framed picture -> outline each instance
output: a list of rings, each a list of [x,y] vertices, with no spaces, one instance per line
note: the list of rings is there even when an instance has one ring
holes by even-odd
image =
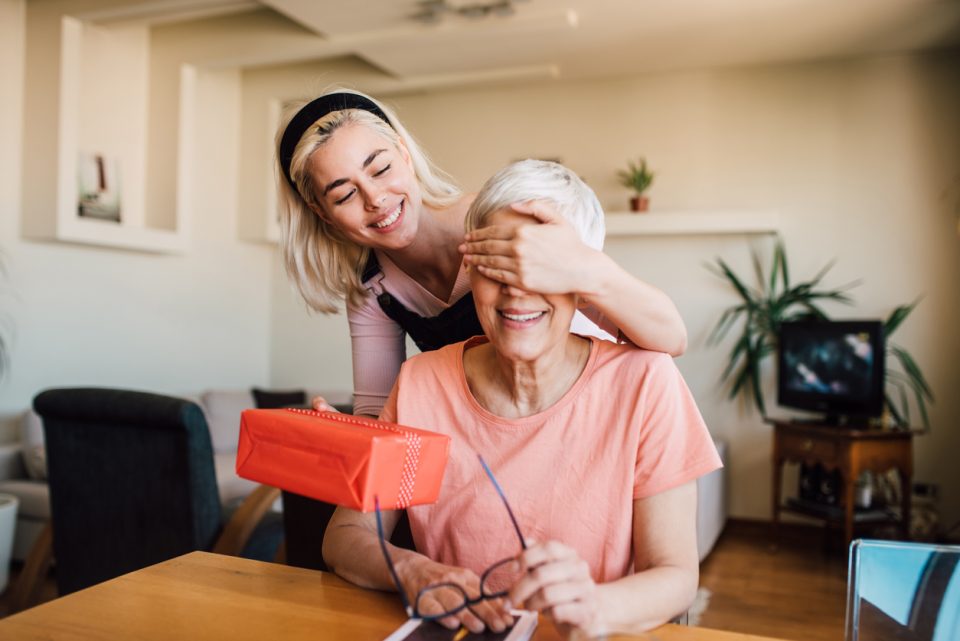
[[[100,153],[81,152],[78,161],[78,216],[117,222],[121,222],[120,192],[120,171],[117,159]]]

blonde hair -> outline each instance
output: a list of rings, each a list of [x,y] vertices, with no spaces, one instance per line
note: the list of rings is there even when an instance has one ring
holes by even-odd
[[[335,314],[344,298],[359,305],[368,294],[360,279],[371,250],[349,240],[334,226],[321,219],[313,209],[321,206],[308,166],[310,158],[342,125],[361,124],[377,132],[396,147],[405,146],[410,156],[415,175],[421,190],[423,203],[429,207],[442,208],[454,204],[462,195],[461,190],[447,174],[436,167],[391,111],[381,103],[357,91],[336,90],[325,93],[354,93],[371,100],[389,117],[389,124],[370,112],[357,109],[346,109],[328,113],[311,125],[297,143],[289,168],[296,190],[286,179],[278,157],[275,163],[280,225],[280,246],[286,272],[309,307],[315,311]],[[286,109],[276,136],[276,150],[289,123],[308,101],[302,100],[289,105]]]
[[[489,217],[495,212],[508,207],[513,203],[531,200],[544,200],[552,202],[557,207],[557,212],[572,224],[585,244],[597,250],[602,249],[605,235],[604,212],[594,192],[574,172],[555,162],[528,159],[510,164],[488,179],[469,208],[465,218],[465,227],[468,232],[487,225]]]

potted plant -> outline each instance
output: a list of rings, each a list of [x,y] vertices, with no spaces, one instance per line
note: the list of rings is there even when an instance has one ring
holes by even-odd
[[[629,160],[627,169],[618,171],[618,177],[621,184],[633,190],[636,195],[630,199],[631,207],[631,211],[638,212],[643,212],[648,210],[649,206],[649,198],[644,195],[646,191],[651,185],[654,177],[654,173],[650,171],[644,158],[640,158],[639,164]]]
[[[729,282],[741,300],[723,312],[709,339],[710,344],[718,344],[739,320],[744,319],[741,332],[730,353],[722,377],[723,382],[730,382],[730,399],[742,394],[752,400],[762,415],[767,415],[761,381],[761,365],[766,358],[776,352],[780,323],[810,318],[827,320],[828,316],[819,306],[822,301],[853,302],[845,291],[857,283],[834,289],[817,289],[833,263],[828,264],[810,281],[791,284],[783,242],[777,240],[769,274],[765,277],[758,255],[752,254],[758,287],[750,288],[721,258],[707,268]],[[933,401],[932,392],[920,369],[907,351],[890,341],[890,337],[917,305],[899,305],[884,322],[887,358],[885,404],[896,427],[910,427],[908,391],[912,393],[925,427],[929,427],[927,403]]]

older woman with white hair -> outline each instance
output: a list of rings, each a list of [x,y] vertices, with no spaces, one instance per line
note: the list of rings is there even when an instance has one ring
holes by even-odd
[[[699,577],[695,527],[696,479],[721,465],[692,397],[670,356],[569,333],[578,300],[574,293],[537,293],[499,282],[471,269],[470,278],[477,313],[485,335],[413,357],[405,363],[380,418],[448,434],[451,438],[450,457],[437,503],[408,509],[416,552],[394,547],[385,542],[400,516],[398,512],[384,512],[379,533],[376,516],[338,508],[327,531],[322,551],[329,567],[348,580],[370,588],[398,589],[411,614],[479,632],[486,626],[498,632],[509,624],[508,607],[518,605],[548,613],[560,626],[592,634],[649,629],[683,612],[694,598]],[[466,228],[536,226],[536,218],[509,208],[512,202],[535,199],[548,202],[587,243],[597,248],[603,239],[603,214],[594,194],[575,174],[557,163],[527,160],[506,167],[488,181],[467,212]]]

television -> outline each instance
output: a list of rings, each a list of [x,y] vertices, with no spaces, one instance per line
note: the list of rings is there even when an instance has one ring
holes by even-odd
[[[779,335],[778,377],[778,405],[825,414],[824,422],[839,424],[851,423],[881,416],[884,402],[884,358],[885,348],[882,322],[877,320],[839,321],[806,320],[781,323]]]

